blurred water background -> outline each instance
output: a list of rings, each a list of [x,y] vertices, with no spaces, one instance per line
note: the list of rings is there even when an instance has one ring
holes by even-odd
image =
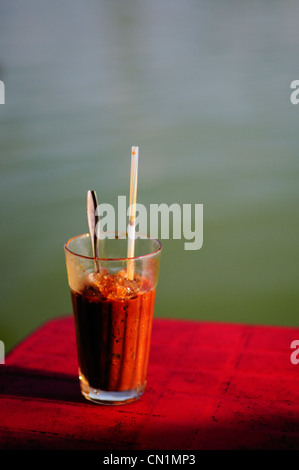
[[[132,144],[141,146],[137,200],[149,207],[150,203],[202,203],[204,208],[204,245],[199,251],[184,251],[184,240],[164,240],[155,315],[211,321],[290,325],[299,325],[298,304],[298,237],[299,233],[298,210],[299,197],[298,180],[299,107],[290,103],[290,82],[299,78],[298,61],[299,32],[298,25],[299,5],[298,1],[174,0],[68,0],[45,2],[34,0],[0,0],[0,78],[5,83],[6,103],[0,106],[1,212],[1,302],[0,335],[8,350],[47,319],[72,312],[66,275],[63,245],[68,238],[87,231],[86,210],[86,191],[95,188],[100,201],[116,205],[118,195],[128,195],[130,149]]]

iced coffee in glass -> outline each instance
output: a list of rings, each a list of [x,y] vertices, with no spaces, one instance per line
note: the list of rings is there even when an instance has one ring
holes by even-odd
[[[87,399],[100,404],[117,404],[133,402],[142,395],[146,387],[153,315],[161,251],[161,244],[158,240],[143,236],[136,237],[134,258],[127,258],[127,244],[126,235],[114,233],[101,238],[100,257],[95,259],[92,255],[91,241],[88,233],[70,239],[65,245],[66,264],[74,314],[80,385],[82,393]],[[134,273],[129,277],[128,272]]]

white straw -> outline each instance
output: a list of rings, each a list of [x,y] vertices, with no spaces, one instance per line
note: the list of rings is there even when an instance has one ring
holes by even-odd
[[[135,238],[136,214],[137,189],[138,169],[139,147],[133,146],[131,149],[131,162],[130,185],[129,219],[128,234],[128,249],[127,258],[134,258]],[[134,264],[133,260],[128,260],[127,270],[127,274],[129,279],[134,279]]]

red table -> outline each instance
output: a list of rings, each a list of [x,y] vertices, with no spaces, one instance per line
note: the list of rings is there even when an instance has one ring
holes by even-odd
[[[50,321],[27,338],[7,356],[5,365],[0,365],[0,449],[76,449],[143,450],[248,449],[299,449],[299,365],[292,364],[290,344],[294,340],[299,339],[299,328],[270,327],[158,319],[154,321],[147,390],[140,400],[131,404],[116,406],[102,406],[93,404],[82,397],[79,389],[73,318],[69,316]]]

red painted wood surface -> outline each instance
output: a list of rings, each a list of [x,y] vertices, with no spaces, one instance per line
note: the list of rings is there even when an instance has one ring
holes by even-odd
[[[10,353],[4,365],[0,365],[0,449],[84,449],[135,450],[256,449],[299,449],[299,366],[291,363],[291,342],[299,338],[299,328],[268,327],[158,319],[154,321],[147,390],[140,400],[131,404],[116,406],[101,406],[90,403],[81,396],[77,375],[77,363],[73,319],[69,316],[48,322],[35,332]]]

